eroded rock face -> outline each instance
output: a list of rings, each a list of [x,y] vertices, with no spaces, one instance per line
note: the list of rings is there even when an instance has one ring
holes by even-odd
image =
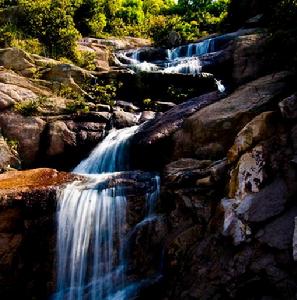
[[[11,69],[19,73],[24,76],[31,76],[36,71],[34,63],[34,60],[24,51],[20,49],[14,48],[8,48],[6,49],[1,49],[0,52],[0,64],[6,68]]]
[[[275,106],[287,89],[288,74],[285,72],[269,75],[256,80],[241,87],[229,96],[224,99],[206,107],[200,110],[187,119],[183,124],[182,128],[175,133],[174,138],[174,157],[185,157],[194,155],[199,158],[212,157],[217,158],[222,157],[227,150],[231,146],[235,136],[249,121],[259,113]]]
[[[56,197],[56,192],[59,186],[76,179],[79,177],[65,173],[60,173],[55,170],[49,169],[38,169],[29,171],[17,172],[10,172],[0,175],[0,251],[1,255],[0,260],[0,293],[1,299],[16,299],[20,297],[27,299],[34,297],[38,299],[46,299],[53,288],[54,282],[54,262],[55,248],[54,217]]]
[[[229,161],[236,161],[240,154],[250,149],[254,145],[261,140],[269,138],[275,132],[275,128],[277,124],[277,115],[273,112],[264,112],[257,116],[242,129],[238,134],[235,140],[234,144],[231,148],[228,153],[228,157]]]
[[[280,109],[283,116],[284,117],[290,120],[291,119],[296,119],[297,117],[297,95],[295,94],[294,94],[281,101],[279,104]]]
[[[44,129],[46,123],[41,119],[37,117],[24,117],[20,115],[13,113],[2,113],[0,116],[0,126],[5,137],[18,142],[19,148],[20,157],[24,165],[24,166],[29,165],[34,161],[36,161],[40,147],[41,135]]]
[[[257,110],[254,118],[244,121],[244,126],[234,136],[233,146],[221,152],[229,158],[217,163],[209,161],[210,155],[206,156],[209,160],[198,160],[193,158],[181,159],[166,166],[163,178],[164,189],[161,198],[162,209],[166,211],[169,224],[165,249],[165,269],[168,277],[166,295],[161,299],[252,299],[264,297],[294,299],[297,290],[297,286],[294,278],[297,271],[292,259],[296,259],[296,236],[295,219],[297,214],[295,201],[297,192],[295,183],[297,179],[297,171],[294,159],[296,155],[294,139],[295,125],[294,119],[288,119],[286,114],[281,115],[276,104],[274,112]],[[228,103],[221,109],[232,113],[234,106],[227,107]],[[204,134],[220,138],[216,132],[209,133],[205,129]],[[218,124],[223,125],[224,119],[218,112]],[[202,113],[207,107],[196,113],[203,118]],[[220,105],[224,100],[208,107]],[[215,165],[217,171],[209,173]],[[190,144],[188,137],[184,142]],[[291,286],[289,291],[285,286]]]

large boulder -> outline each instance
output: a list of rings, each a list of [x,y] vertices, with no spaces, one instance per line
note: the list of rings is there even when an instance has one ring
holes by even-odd
[[[107,112],[89,112],[85,113],[44,118],[47,123],[43,136],[43,142],[40,148],[41,152],[41,158],[39,162],[41,165],[68,170],[71,169],[87,156],[92,149],[105,138],[106,132],[110,128],[111,114]]]
[[[263,48],[267,39],[267,35],[262,33],[260,34],[256,34],[244,35],[239,37],[235,40],[233,54],[233,71],[232,78],[237,84],[241,84],[248,81],[253,80],[264,74],[270,69],[266,62]]]
[[[45,127],[46,122],[41,119],[37,117],[25,117],[15,113],[10,112],[0,114],[0,127],[4,136],[11,140],[15,140],[18,144],[20,156],[22,162],[25,167],[29,166],[35,163],[38,157],[40,146],[41,136]]]
[[[219,100],[221,96],[216,92],[206,94],[183,103],[176,106],[163,114],[159,115],[154,119],[142,125],[136,133],[133,138],[132,144],[133,156],[136,165],[150,168],[157,167],[165,163],[170,161],[170,153],[172,152],[171,137],[175,132],[181,128],[183,123],[186,118],[192,115],[200,109]],[[147,161],[143,161],[143,154],[147,157]],[[136,156],[141,152],[141,157]]]
[[[112,121],[114,126],[119,129],[121,128],[130,127],[134,125],[138,124],[139,119],[139,115],[135,114],[136,113],[127,112],[119,110],[120,111],[115,111],[113,114]]]
[[[56,64],[42,72],[42,78],[49,81],[52,81],[61,83],[66,86],[79,93],[83,92],[79,85],[84,83],[89,80],[92,80],[94,77],[91,72],[71,64]]]
[[[30,99],[35,99],[39,96],[45,97],[49,97],[51,94],[49,89],[38,85],[29,79],[19,75],[10,70],[1,69],[0,72],[0,110],[3,110],[9,108],[15,104],[15,103],[24,101]]]
[[[55,170],[49,169],[38,169],[34,170],[15,172],[10,172],[0,175],[0,291],[0,295],[1,299],[16,299],[20,297],[27,297],[46,298],[53,292],[54,276],[54,272],[53,268],[55,252],[54,215],[56,204],[56,194],[59,187],[78,178],[78,176],[66,173],[60,173]]]
[[[24,76],[31,76],[35,73],[36,69],[34,63],[34,61],[31,56],[24,51],[20,49],[16,48],[7,48],[5,49],[1,49],[0,52],[0,65],[4,66],[6,69],[10,69]]]
[[[250,122],[238,133],[236,138],[234,144],[228,152],[228,157],[229,161],[236,161],[240,155],[244,152],[248,150],[257,143],[262,140],[264,140],[270,137],[274,134],[276,130],[277,120],[278,116],[273,112],[263,112],[257,116]]]
[[[289,96],[279,103],[279,107],[284,118],[286,118],[290,120],[296,120],[297,116],[297,94],[292,94],[294,95]]]
[[[288,87],[289,75],[286,71],[262,77],[239,88],[229,96],[222,100],[208,106],[200,110],[183,122],[182,128],[175,133],[173,138],[174,142],[174,158],[180,157],[195,156],[199,158],[217,158],[222,157],[231,146],[237,133],[254,117],[258,114],[269,109],[275,108],[282,96],[288,92]]]

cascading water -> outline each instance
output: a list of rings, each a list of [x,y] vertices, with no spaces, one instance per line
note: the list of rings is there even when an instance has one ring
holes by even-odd
[[[216,47],[215,47],[217,39],[222,39],[222,37],[215,38],[210,38],[198,43],[194,43],[177,47],[173,49],[166,49],[166,61],[151,62],[141,61],[141,49],[126,51],[124,51],[117,53],[117,57],[118,65],[129,68],[134,72],[159,72],[167,74],[186,74],[195,76],[201,73],[203,65],[200,59],[202,56],[217,51]],[[224,93],[226,89],[220,80],[214,79],[217,88],[220,93]]]
[[[59,198],[57,219],[58,223],[57,246],[58,257],[57,282],[57,292],[54,297],[55,300],[128,300],[138,287],[137,283],[129,284],[125,282],[126,261],[124,253],[126,243],[125,238],[129,235],[125,233],[126,219],[126,212],[127,200],[125,194],[125,188],[121,185],[111,188],[106,185],[107,179],[120,173],[109,173],[125,170],[127,166],[127,155],[129,139],[137,130],[137,126],[126,128],[117,131],[113,130],[97,148],[92,152],[90,156],[75,168],[74,172],[84,174],[94,174],[88,176],[88,180],[75,182],[67,186],[61,193]],[[147,217],[153,214],[154,204],[159,194],[159,177],[155,176],[151,179],[154,183],[152,192],[147,194]]]
[[[215,52],[214,44],[214,40],[212,39],[207,39],[203,41],[198,43],[194,43],[172,49],[168,49],[167,52],[167,57],[169,61],[172,61],[182,57],[186,57],[201,56],[211,52]]]
[[[198,57],[194,57],[192,58],[176,59],[174,62],[168,63],[166,68],[165,68],[163,72],[166,73],[177,73],[186,74],[197,75],[201,72],[202,66],[200,61]]]
[[[152,72],[175,73],[196,75],[201,72],[202,66],[198,57],[214,51],[214,39],[207,39],[201,42],[182,46],[172,49],[167,49],[167,60],[165,64],[156,63],[144,61],[141,61],[141,57],[139,49],[132,51],[127,51],[117,53],[118,64],[122,66],[126,66],[136,72],[138,71],[145,72]]]
[[[127,170],[128,159],[127,159],[129,144],[129,139],[137,130],[139,126],[135,126],[117,130],[113,129],[105,139],[93,151],[88,158],[81,162],[73,171],[77,173],[88,174],[97,174],[108,173]]]

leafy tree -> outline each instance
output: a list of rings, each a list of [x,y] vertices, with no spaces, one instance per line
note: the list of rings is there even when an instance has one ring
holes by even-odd
[[[19,26],[25,30],[30,36],[39,38],[47,47],[50,54],[55,57],[67,56],[71,59],[75,59],[76,42],[80,35],[76,28],[72,17],[68,10],[64,7],[62,2],[46,0],[41,0],[37,1],[31,0],[19,0],[19,5],[22,12],[22,18],[19,19]]]
[[[144,21],[143,3],[142,0],[124,0],[124,1],[121,8],[117,13],[117,17],[121,18],[126,24],[138,24]]]

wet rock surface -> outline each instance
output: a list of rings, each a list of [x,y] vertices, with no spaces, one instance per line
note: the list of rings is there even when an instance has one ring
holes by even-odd
[[[131,231],[130,237],[132,248],[129,258],[135,263],[134,267],[141,271],[137,276],[142,277],[145,273],[156,272],[159,266],[155,259],[154,253],[161,253],[156,249],[146,261],[154,261],[154,265],[144,265],[141,259],[145,257],[147,250],[151,250],[152,245],[148,235],[147,244],[142,244],[143,232],[149,232],[147,227],[139,227],[134,233],[133,228],[146,216],[146,195],[151,191],[155,173],[131,172],[118,173],[113,176],[107,175],[105,179],[100,181],[99,186],[93,186],[93,179],[52,169],[31,169],[33,170],[9,172],[0,175],[0,292],[1,299],[16,299],[20,297],[27,299],[48,299],[55,290],[56,274],[55,260],[56,254],[56,209],[61,187],[74,181],[84,183],[86,189],[91,187],[97,189],[124,186],[127,197],[127,231]],[[160,248],[160,244],[163,237],[162,233],[164,226],[161,220],[152,225],[159,234],[154,236],[154,247]]]

